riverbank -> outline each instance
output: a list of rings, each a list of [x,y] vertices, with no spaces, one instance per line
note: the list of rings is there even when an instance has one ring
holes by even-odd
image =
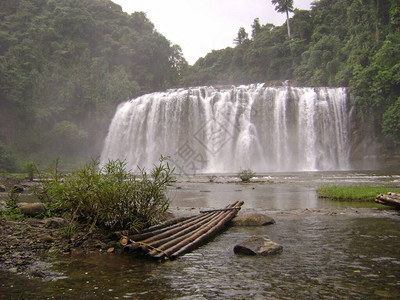
[[[67,221],[61,218],[48,218],[44,219],[30,218],[11,220],[0,219],[0,269],[9,271],[20,274],[24,274],[30,277],[38,277],[49,281],[55,274],[49,270],[49,265],[54,257],[61,255],[90,254],[111,251],[113,252],[117,243],[111,233],[99,230],[97,230],[90,234],[77,230],[70,236],[66,231],[67,225]]]

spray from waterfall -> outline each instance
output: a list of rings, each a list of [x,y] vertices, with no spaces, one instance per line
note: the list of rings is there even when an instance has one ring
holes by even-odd
[[[261,83],[226,89],[219,89],[211,87],[203,87],[184,89],[177,89],[145,95],[119,105],[110,126],[101,157],[101,164],[110,159],[126,159],[129,168],[134,169],[138,166],[151,168],[158,160],[160,155],[169,156],[179,172],[191,174],[198,173],[233,173],[249,168],[257,172],[288,171],[341,170],[350,169],[349,156],[349,118],[346,88],[304,88],[284,86],[280,87],[265,87]]]

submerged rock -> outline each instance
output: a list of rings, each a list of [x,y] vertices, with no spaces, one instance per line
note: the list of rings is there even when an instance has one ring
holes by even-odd
[[[237,216],[233,219],[232,219],[231,223],[236,226],[263,226],[272,224],[276,223],[274,219],[266,215],[257,213],[252,213],[254,214],[246,214]]]
[[[18,208],[20,209],[23,214],[30,216],[35,216],[40,214],[45,213],[46,209],[43,203],[30,203],[22,202],[17,204]]]
[[[281,253],[284,247],[272,241],[272,240],[256,235],[242,242],[234,247],[234,251],[236,254],[253,255],[257,255],[266,256]]]

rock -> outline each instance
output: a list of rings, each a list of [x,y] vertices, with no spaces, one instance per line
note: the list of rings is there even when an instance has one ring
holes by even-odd
[[[23,214],[30,216],[35,216],[40,214],[45,213],[46,209],[43,203],[30,203],[22,202],[17,204],[18,208],[20,209]]]
[[[0,184],[0,192],[6,192],[6,187],[4,185]]]
[[[274,242],[269,239],[259,236],[252,236],[252,237],[242,242],[234,247],[234,252],[237,254],[253,255],[257,255],[266,256],[281,253],[283,249],[282,246]]]
[[[249,214],[239,215],[232,219],[231,223],[236,226],[262,226],[276,223],[274,219],[268,216],[263,214],[253,213],[254,214]]]
[[[57,217],[53,217],[55,218],[50,218],[46,220],[45,227],[45,228],[54,229],[61,228],[65,226],[67,222],[66,221],[65,219]]]
[[[18,193],[22,193],[24,191],[24,187],[21,185],[14,185],[12,189],[14,192]]]
[[[53,236],[52,238],[50,235],[45,235],[41,237],[40,240],[44,243],[50,243],[54,242]]]

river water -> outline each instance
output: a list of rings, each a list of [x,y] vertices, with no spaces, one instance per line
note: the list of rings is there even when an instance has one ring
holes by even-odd
[[[276,224],[263,227],[232,227],[199,248],[172,261],[157,262],[125,254],[103,254],[88,256],[64,256],[53,259],[53,270],[59,274],[58,280],[46,281],[6,272],[0,272],[0,299],[228,299],[400,299],[400,213],[376,204],[348,203],[317,199],[316,187],[327,184],[385,184],[391,186],[400,186],[400,172],[387,173],[371,172],[314,172],[308,173],[283,173],[261,176],[248,184],[237,184],[235,176],[217,176],[212,179],[218,183],[208,183],[210,176],[199,176],[182,178],[168,191],[172,201],[172,211],[179,214],[196,214],[200,208],[220,207],[237,200],[245,200],[242,212],[264,212],[276,219]],[[233,246],[254,234],[268,237],[283,246],[282,254],[269,257],[252,257],[233,254]]]

